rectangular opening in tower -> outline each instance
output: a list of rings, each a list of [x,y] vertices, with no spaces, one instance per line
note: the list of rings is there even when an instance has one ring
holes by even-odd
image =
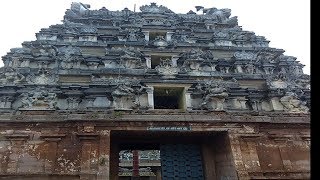
[[[183,96],[184,88],[182,87],[155,87],[154,90],[154,109],[183,109],[184,107],[184,94]]]

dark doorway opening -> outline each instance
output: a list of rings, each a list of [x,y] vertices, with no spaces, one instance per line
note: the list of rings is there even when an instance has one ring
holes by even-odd
[[[183,94],[184,88],[182,87],[155,87],[154,90],[154,109],[184,109],[184,98]]]

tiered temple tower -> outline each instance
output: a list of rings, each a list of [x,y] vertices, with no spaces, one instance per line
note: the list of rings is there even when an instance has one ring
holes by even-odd
[[[283,55],[284,50],[270,47],[267,39],[249,31],[244,31],[238,24],[237,17],[231,17],[231,9],[196,7],[204,13],[198,14],[190,10],[187,14],[176,14],[166,7],[153,3],[139,7],[141,12],[134,12],[126,8],[120,11],[111,11],[104,7],[98,10],[90,10],[90,5],[79,3],[72,3],[71,8],[66,11],[62,24],[53,25],[36,33],[37,40],[22,42],[22,48],[14,48],[2,58],[4,65],[0,70],[0,177],[39,179],[129,179],[133,178],[162,180],[173,179],[268,179],[273,178],[296,179],[310,179],[310,76],[303,73],[303,66],[295,57]]]

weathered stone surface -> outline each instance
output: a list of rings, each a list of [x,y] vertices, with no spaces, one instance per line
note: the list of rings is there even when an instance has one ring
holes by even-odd
[[[231,17],[231,10],[196,6],[196,10],[204,13],[198,14],[191,11],[186,14],[176,14],[166,7],[153,3],[140,7],[141,12],[133,12],[126,8],[121,11],[110,11],[104,7],[98,10],[90,10],[90,5],[74,2],[66,12],[62,23],[45,28],[36,34],[37,40],[23,43],[21,48],[12,48],[8,54],[3,57],[4,67],[0,69],[0,178],[21,179],[121,179],[119,172],[125,171],[130,173],[130,168],[118,166],[133,163],[130,159],[126,162],[120,161],[119,153],[131,148],[158,148],[162,144],[177,143],[197,144],[201,146],[204,175],[206,179],[310,179],[310,77],[302,72],[303,65],[294,57],[284,55],[284,50],[270,47],[266,39],[249,31],[244,31],[238,24],[237,17]],[[159,158],[153,162],[143,162],[146,167],[140,167],[141,172],[151,174],[162,179]]]

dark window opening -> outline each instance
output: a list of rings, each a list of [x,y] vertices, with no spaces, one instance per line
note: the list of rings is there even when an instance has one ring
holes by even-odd
[[[178,97],[170,96],[155,96],[155,100],[154,101],[155,105],[155,109],[179,109],[178,101]]]
[[[183,93],[184,88],[180,87],[179,88],[175,87],[155,87],[154,90],[154,109],[182,109],[184,108]]]

